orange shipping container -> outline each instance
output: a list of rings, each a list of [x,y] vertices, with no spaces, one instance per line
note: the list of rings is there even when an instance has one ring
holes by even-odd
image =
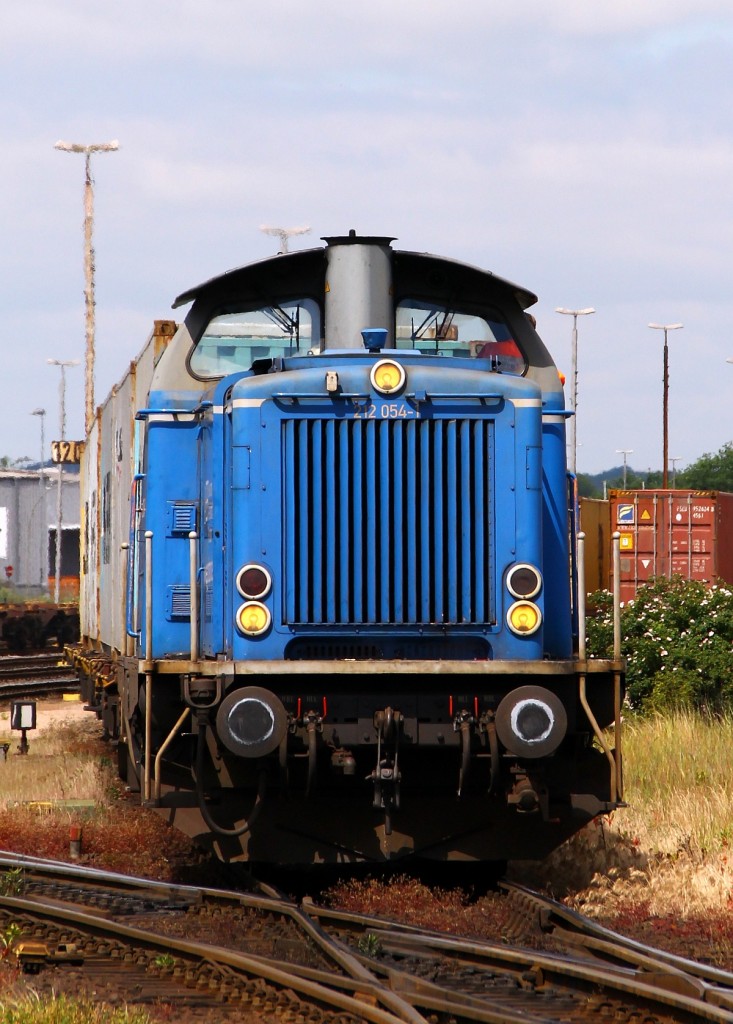
[[[611,533],[609,529],[609,501],[604,499],[581,498],[579,502],[580,512],[580,528],[585,534],[585,554],[584,561],[586,590],[588,594],[598,590],[606,590],[610,588]]]
[[[733,583],[733,493],[713,491],[659,490],[613,490],[609,491],[610,533],[618,530],[620,537],[620,576],[621,600],[625,603],[635,596],[638,588],[654,577],[678,575],[691,580],[698,580],[711,584],[721,582]]]

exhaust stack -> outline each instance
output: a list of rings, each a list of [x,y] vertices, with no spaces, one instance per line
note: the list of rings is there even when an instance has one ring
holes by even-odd
[[[354,349],[363,352],[365,347],[362,330],[381,328],[387,331],[385,347],[394,346],[392,319],[392,252],[389,244],[395,239],[384,237],[358,237],[353,229],[348,236],[325,237],[327,265],[325,304],[326,349]]]

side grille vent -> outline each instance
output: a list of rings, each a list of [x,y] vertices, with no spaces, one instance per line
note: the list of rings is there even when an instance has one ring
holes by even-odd
[[[491,583],[492,531],[491,495],[493,427],[487,420],[319,420],[306,418],[283,420],[283,498],[285,522],[285,621],[291,624],[439,625],[450,624],[485,624],[493,619]]]
[[[173,585],[168,587],[167,591],[166,610],[166,618],[170,621],[181,621],[190,619],[190,587],[182,585]]]
[[[196,529],[196,503],[176,502],[168,502],[166,518],[166,532],[169,537],[187,537],[189,533]]]

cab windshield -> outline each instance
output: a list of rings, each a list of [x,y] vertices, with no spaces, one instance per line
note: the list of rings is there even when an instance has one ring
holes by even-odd
[[[511,329],[496,310],[490,313],[458,310],[445,305],[407,298],[399,303],[396,310],[395,348],[417,350],[427,354],[491,360],[492,368],[509,373],[520,375],[526,370],[526,360],[512,336]]]
[[[189,357],[190,372],[201,378],[216,378],[249,369],[256,359],[282,357],[308,352],[314,340],[320,345],[320,316],[317,304],[312,299],[297,299],[275,305],[224,313],[213,317]]]

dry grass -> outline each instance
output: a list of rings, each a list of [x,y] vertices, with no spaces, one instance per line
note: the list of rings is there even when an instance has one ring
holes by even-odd
[[[627,767],[626,798],[630,806],[617,814],[616,825],[618,829],[636,837],[644,848],[669,854],[689,849],[714,855],[726,850],[733,836],[733,719],[730,715],[719,719],[703,718],[690,712],[627,723],[625,731],[625,763]]]
[[[81,827],[81,854],[79,862],[105,870],[137,875],[165,881],[179,881],[186,865],[199,859],[186,836],[169,826],[155,812],[143,810],[137,803],[122,802],[114,806],[78,810],[23,808],[0,812],[0,847],[30,856],[66,861],[70,860],[70,838],[72,827]]]
[[[0,764],[0,847],[20,854],[69,861],[71,827],[81,827],[82,862],[121,873],[136,874],[172,881],[177,879],[181,866],[196,858],[188,840],[152,812],[140,808],[137,802],[126,798],[111,761],[109,748],[100,739],[99,723],[90,714],[72,725],[55,726],[31,736],[28,755],[17,754],[18,734],[0,735],[0,742],[12,743],[6,760]],[[0,1024],[149,1024],[153,1018],[145,1010],[71,998],[61,994],[51,997],[30,992],[11,955],[0,957]]]
[[[511,866],[517,879],[545,888],[569,904],[610,927],[650,943],[664,945],[684,955],[702,956],[730,970],[733,966],[733,858],[730,847],[733,806],[733,719],[709,720],[686,712],[675,716],[628,722],[625,732],[625,796],[628,806],[585,829],[540,865],[518,864]]]
[[[0,729],[0,743],[10,743],[6,761],[0,763],[0,809],[5,810],[16,805],[30,802],[89,801],[97,802],[105,798],[107,787],[112,784],[111,763],[104,747],[100,748],[99,725],[92,715],[88,715],[78,724],[53,727],[38,735],[29,734],[29,752],[25,755],[18,754],[18,733],[4,733]]]
[[[97,803],[102,799],[109,774],[110,763],[104,748],[100,748],[98,725],[90,715],[77,725],[54,726],[37,734],[32,731],[28,733],[29,749],[26,755],[19,754],[19,733],[6,731],[7,721],[0,722],[0,743],[10,744],[6,760],[0,763],[0,812],[20,808],[32,803],[55,804],[70,800]]]
[[[33,737],[28,755],[9,753],[6,762],[0,764],[0,848],[27,855],[68,861],[70,856],[70,833],[72,826],[81,827],[82,841],[81,862],[104,869],[170,881],[177,881],[182,866],[198,858],[187,836],[170,827],[157,813],[140,807],[139,796],[128,796],[116,773],[109,746],[101,740],[99,723],[90,715],[73,724],[53,726]],[[18,736],[13,737],[15,751]]]

